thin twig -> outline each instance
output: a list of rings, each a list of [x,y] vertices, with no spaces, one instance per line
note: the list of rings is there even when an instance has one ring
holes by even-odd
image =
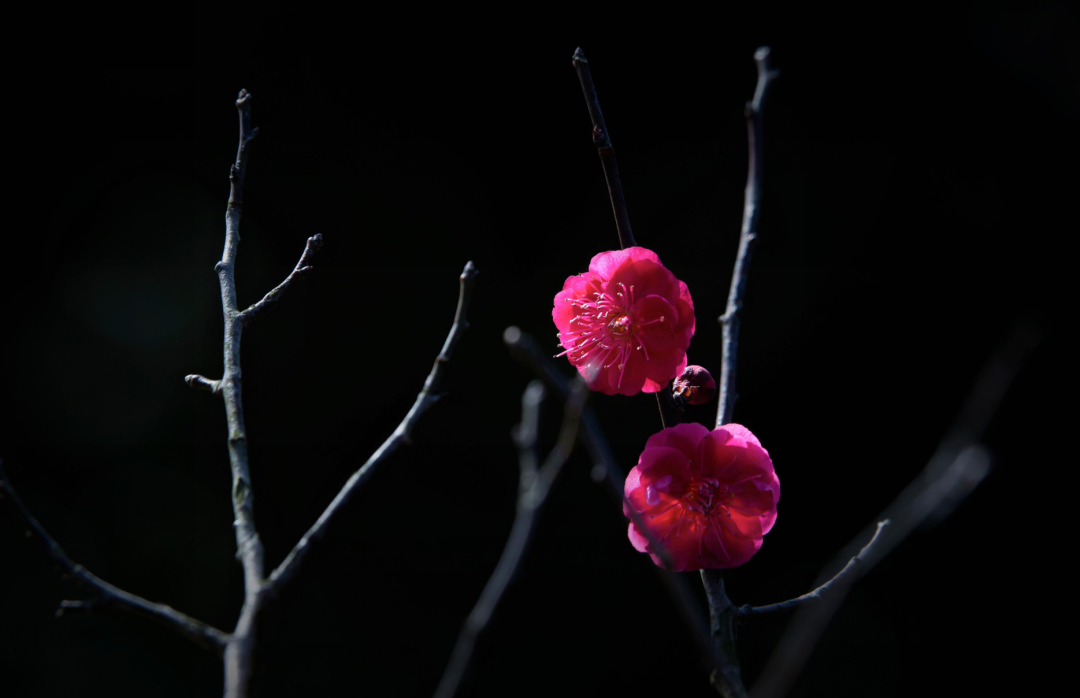
[[[723,330],[723,359],[719,389],[720,394],[716,422],[716,427],[731,423],[735,399],[735,378],[741,311],[750,261],[757,238],[763,183],[764,148],[763,135],[763,109],[770,85],[779,73],[770,68],[769,47],[760,47],[755,53],[758,76],[754,97],[746,106],[745,114],[747,124],[749,151],[748,173],[744,196],[744,207],[740,240],[725,312],[719,320]]]
[[[617,163],[606,125],[600,107],[589,64],[580,46],[574,52],[572,61],[577,73],[583,90],[592,124],[592,139],[597,148],[603,167],[614,215],[621,248],[631,247],[636,245],[630,226]]]
[[[467,671],[479,636],[483,633],[503,596],[516,575],[530,546],[539,516],[553,486],[573,449],[588,391],[585,382],[578,376],[565,407],[563,422],[556,446],[548,455],[540,469],[535,470],[535,452],[540,402],[543,398],[543,383],[534,380],[523,394],[522,423],[517,430],[520,467],[519,495],[515,520],[508,540],[498,563],[476,604],[462,627],[450,660],[435,694],[435,698],[452,698],[456,693]]]
[[[649,542],[649,547],[661,560],[663,567],[654,566],[647,556],[643,558],[655,572],[673,600],[680,619],[684,622],[700,651],[703,663],[711,670],[717,666],[720,659],[714,652],[709,637],[708,629],[702,621],[700,608],[688,581],[683,575],[669,572],[673,563],[666,548],[655,536],[640,514],[627,504],[624,492],[625,474],[618,465],[594,413],[587,404],[582,412],[581,427],[578,436],[594,464],[593,479],[603,485],[623,513],[627,512],[637,528]],[[543,352],[533,338],[513,326],[504,331],[504,341],[516,359],[539,376],[548,388],[558,393],[563,401],[570,400],[572,381],[561,374],[547,354]]]
[[[257,318],[259,313],[266,309],[269,305],[278,301],[282,297],[293,281],[305,279],[313,268],[310,263],[315,254],[323,245],[322,234],[317,234],[308,238],[301,257],[294,269],[284,281],[265,295],[261,300],[250,306],[239,314],[238,319],[245,328]]]
[[[221,394],[221,380],[212,380],[198,374],[192,374],[185,377],[185,383],[193,389],[203,391],[210,392],[217,395]]]
[[[801,605],[765,668],[753,692],[754,698],[779,698],[787,694],[810,655],[819,637],[855,582],[864,576],[918,527],[941,521],[989,474],[991,459],[988,450],[978,444],[1028,352],[1038,343],[1038,334],[1030,327],[1018,326],[1007,344],[987,363],[956,421],[918,477],[903,490],[875,520],[889,520],[890,524],[873,546],[867,545],[859,555],[860,563],[847,575],[837,580],[819,602]],[[848,559],[851,550],[868,536],[864,530],[839,554],[839,560]]]
[[[740,243],[735,262],[726,310],[720,321],[723,331],[723,359],[721,369],[716,427],[731,422],[735,399],[735,381],[739,328],[739,315],[742,305],[749,265],[757,235],[763,179],[763,107],[772,81],[778,74],[769,67],[769,47],[761,47],[754,53],[758,76],[753,99],[747,104],[745,112],[749,146],[749,160]],[[722,570],[704,570],[700,572],[709,602],[711,629],[715,653],[723,660],[711,677],[714,687],[723,695],[738,698],[747,694],[742,682],[735,642],[735,622],[737,610],[725,593]]]
[[[330,521],[371,476],[377,466],[395,452],[400,445],[411,443],[411,433],[418,420],[441,396],[439,392],[446,368],[454,349],[468,326],[466,314],[477,274],[476,268],[470,260],[465,266],[460,278],[459,298],[453,324],[440,353],[435,360],[434,365],[411,409],[391,435],[348,480],[317,520],[296,544],[284,560],[271,574],[267,582],[268,589],[276,594],[294,575],[310,549],[311,543],[318,540],[325,532]]]
[[[261,606],[264,571],[263,547],[255,525],[253,509],[253,499],[243,412],[240,358],[240,343],[243,324],[239,316],[234,270],[237,251],[240,240],[239,228],[242,208],[244,185],[251,144],[259,131],[251,127],[250,108],[251,94],[242,89],[236,102],[240,125],[239,142],[236,160],[230,169],[230,195],[226,215],[226,236],[222,259],[215,265],[221,290],[224,324],[224,369],[220,387],[225,403],[228,426],[228,445],[232,478],[232,497],[237,556],[243,566],[245,597],[239,618],[225,652],[225,698],[247,698],[252,673],[255,642],[255,622]]]
[[[580,47],[574,51],[573,62],[581,84],[593,126],[592,137],[600,156],[611,201],[621,249],[637,245],[631,230],[617,163],[591,74],[589,63]],[[681,413],[674,404],[671,394],[671,386],[670,381],[668,386],[656,393],[657,401],[662,423],[665,428],[677,425],[681,419]]]
[[[738,613],[739,618],[747,618],[794,610],[804,604],[819,601],[832,590],[846,584],[851,585],[847,580],[855,573],[856,568],[868,558],[873,547],[877,542],[884,527],[891,522],[886,518],[878,523],[873,536],[857,555],[851,558],[848,562],[837,574],[824,584],[801,596],[785,601],[764,606],[754,607],[747,605],[740,607]]]
[[[32,535],[40,541],[46,551],[67,575],[93,592],[95,596],[93,600],[62,601],[56,615],[61,615],[66,610],[87,610],[96,606],[112,607],[146,616],[161,623],[200,645],[221,654],[228,639],[228,634],[163,604],[152,602],[118,588],[96,576],[72,560],[30,512],[12,486],[0,462],[0,490],[12,503],[27,525]]]

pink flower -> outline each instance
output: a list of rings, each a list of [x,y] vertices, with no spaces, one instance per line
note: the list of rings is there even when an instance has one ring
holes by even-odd
[[[563,352],[584,377],[591,389],[608,394],[634,395],[639,392],[658,392],[686,367],[686,352],[695,329],[693,305],[687,286],[663,266],[655,252],[639,247],[630,248],[597,254],[590,263],[588,272],[569,277],[554,300],[553,316]]]
[[[673,571],[736,567],[748,561],[761,546],[763,537],[775,524],[780,487],[771,459],[754,435],[742,425],[728,424],[711,431],[696,423],[688,423],[665,429],[649,438],[637,464],[626,479],[624,511],[628,517],[633,510],[667,551],[673,563]],[[628,532],[630,542],[639,552],[648,552],[657,565],[664,565],[637,525],[631,520]]]

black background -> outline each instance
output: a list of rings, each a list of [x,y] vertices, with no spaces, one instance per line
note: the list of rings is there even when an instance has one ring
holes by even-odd
[[[214,264],[220,257],[239,87],[254,93],[253,122],[260,127],[248,175],[237,276],[241,305],[252,303],[291,271],[308,235],[325,236],[314,273],[243,335],[244,395],[258,523],[270,565],[276,565],[352,472],[391,433],[414,399],[451,324],[461,267],[471,258],[480,271],[468,331],[448,372],[448,396],[422,420],[412,445],[386,463],[313,553],[300,577],[265,620],[258,695],[431,695],[460,626],[499,556],[513,517],[517,467],[510,434],[529,375],[504,351],[501,332],[515,323],[557,352],[549,308],[563,280],[618,243],[571,55],[579,43],[588,55],[622,170],[633,231],[691,289],[698,322],[689,358],[718,372],[721,315],[737,243],[747,159],[742,107],[754,88],[753,49],[768,42],[781,75],[767,109],[765,211],[744,314],[736,421],[754,430],[773,457],[783,488],[778,522],[755,559],[726,576],[735,603],[768,603],[805,592],[821,569],[924,466],[985,361],[1021,320],[1040,326],[1044,340],[1025,365],[987,435],[996,470],[950,520],[909,540],[858,587],[824,636],[796,691],[805,696],[967,695],[1040,676],[1022,657],[1030,628],[1018,607],[1037,598],[1046,564],[1032,550],[1048,541],[1055,439],[1045,425],[1060,382],[1063,246],[1073,225],[1057,211],[1076,190],[1065,140],[1078,121],[1075,16],[1062,5],[1042,3],[1020,13],[993,6],[948,14],[741,15],[689,34],[564,28],[540,41],[513,36],[365,43],[346,60],[286,57],[289,32],[252,32],[212,71],[102,72],[69,63],[62,74],[17,83],[10,206],[5,243],[3,396],[0,455],[26,503],[75,560],[119,586],[231,630],[242,599],[241,569],[234,559],[225,422],[220,400],[184,386],[184,374],[221,375],[221,315]],[[691,644],[645,557],[632,551],[618,507],[588,478],[589,462],[578,454],[551,499],[531,554],[480,646],[462,695],[711,695]],[[109,612],[53,618],[59,600],[78,597],[6,509],[0,520],[0,668],[6,696],[210,696],[221,690],[219,660],[141,618]],[[653,396],[594,397],[593,404],[627,470],[659,423]],[[774,619],[741,629],[740,644],[748,684],[759,674],[786,621]],[[545,442],[553,441],[560,412],[552,403],[545,414]],[[708,425],[716,403],[686,416]]]

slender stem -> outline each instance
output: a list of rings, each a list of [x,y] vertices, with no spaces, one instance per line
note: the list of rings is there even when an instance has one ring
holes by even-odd
[[[649,542],[649,550],[654,551],[663,563],[663,567],[654,566],[647,557],[642,557],[656,573],[671,597],[678,613],[697,645],[704,663],[711,670],[723,661],[714,653],[707,628],[701,619],[698,603],[687,579],[682,575],[670,573],[672,561],[665,547],[653,534],[647,523],[627,502],[624,492],[625,474],[618,465],[594,412],[586,405],[582,413],[579,437],[594,463],[593,480],[604,484],[605,488],[624,514],[628,516]],[[558,393],[561,399],[570,400],[572,381],[563,376],[533,338],[513,326],[504,331],[504,342],[517,360],[538,375],[547,387]]]
[[[116,587],[101,579],[73,561],[30,512],[16,492],[7,477],[0,462],[0,497],[9,499],[28,527],[30,534],[41,542],[46,551],[67,575],[94,593],[95,599],[88,601],[62,601],[57,615],[61,615],[66,610],[86,609],[98,606],[112,607],[146,616],[161,623],[200,645],[221,653],[228,639],[228,634],[163,604],[152,602]]]
[[[735,380],[741,311],[749,266],[756,241],[760,215],[763,180],[764,148],[763,137],[763,110],[769,87],[778,74],[770,68],[769,47],[761,47],[755,53],[758,76],[754,97],[745,110],[749,148],[749,160],[740,240],[725,312],[719,319],[723,330],[723,359],[719,388],[719,404],[715,426],[731,423],[736,396]]]
[[[622,189],[617,162],[592,79],[589,63],[580,47],[575,50],[572,60],[581,84],[592,123],[592,139],[597,148],[603,167],[614,215],[621,248],[631,247],[636,245],[629,223],[624,195]]]
[[[239,228],[242,209],[244,180],[252,142],[259,131],[251,127],[250,110],[251,94],[242,89],[236,102],[240,125],[239,143],[236,160],[230,170],[230,195],[226,215],[226,236],[222,259],[216,266],[221,291],[224,322],[224,370],[220,386],[225,403],[228,426],[228,445],[232,475],[232,496],[237,555],[244,569],[245,599],[238,622],[225,651],[225,698],[244,698],[248,695],[253,663],[256,618],[260,605],[264,571],[263,547],[254,522],[253,501],[242,402],[242,380],[240,364],[240,343],[243,324],[239,316],[234,271],[235,260],[240,239]]]
[[[617,163],[591,74],[589,63],[580,47],[574,51],[573,63],[580,81],[593,127],[592,134],[593,142],[597,147],[603,168],[615,219],[621,249],[636,245],[630,226]],[[681,419],[681,414],[672,401],[670,385],[656,394],[657,401],[662,423],[665,428],[677,425]]]
[[[893,500],[875,520],[888,520],[891,524],[883,530],[880,523],[874,539],[857,554],[859,562],[846,574],[837,575],[828,591],[817,603],[801,604],[753,690],[754,698],[779,698],[787,694],[810,655],[818,639],[853,585],[919,527],[942,520],[987,476],[992,460],[987,449],[978,444],[1029,350],[1038,343],[1037,333],[1029,327],[1018,326],[1005,346],[988,362],[967,399],[956,422],[943,439],[923,471]],[[865,530],[840,552],[839,559],[844,561],[867,535]]]
[[[820,601],[833,590],[837,589],[846,584],[850,584],[849,578],[853,578],[856,568],[868,558],[874,545],[879,541],[882,530],[891,522],[887,519],[879,521],[871,539],[837,574],[828,581],[811,591],[798,597],[785,601],[764,606],[754,607],[747,605],[740,607],[738,611],[739,618],[747,618],[794,610],[805,604]]]
[[[310,263],[315,253],[323,246],[323,239],[321,233],[308,238],[303,253],[294,269],[284,281],[265,295],[261,300],[241,312],[237,318],[244,327],[252,323],[259,314],[281,298],[294,281],[304,279],[312,270]]]
[[[185,377],[186,384],[193,389],[203,391],[210,392],[217,395],[221,394],[221,380],[212,380],[197,374],[192,374]]]
[[[749,265],[757,235],[763,177],[763,158],[762,113],[769,86],[778,73],[770,69],[768,47],[761,47],[755,53],[758,77],[754,97],[747,105],[745,113],[749,140],[749,166],[744,198],[744,211],[739,247],[733,272],[726,311],[720,319],[723,331],[723,358],[720,380],[720,392],[716,427],[731,422],[735,399],[735,379],[740,315]],[[712,676],[713,686],[723,695],[737,698],[746,694],[741,678],[735,640],[735,619],[737,611],[725,592],[722,570],[702,570],[701,575],[709,603],[714,651],[723,659]]]
[[[578,376],[564,410],[564,419],[556,446],[548,455],[539,471],[535,471],[535,451],[540,401],[543,397],[542,384],[534,380],[523,396],[523,419],[517,430],[520,466],[519,495],[517,511],[511,533],[498,564],[461,630],[449,662],[435,694],[435,698],[452,698],[456,693],[468,669],[478,638],[484,631],[528,552],[540,513],[554,484],[571,453],[576,439],[588,390],[584,382]]]
[[[428,377],[408,414],[389,437],[349,479],[324,511],[270,576],[267,584],[268,590],[275,594],[292,579],[309,551],[311,543],[321,538],[333,518],[368,479],[378,465],[387,459],[401,445],[410,443],[412,430],[421,417],[440,397],[439,391],[447,364],[450,360],[454,349],[468,326],[466,315],[477,273],[472,261],[466,264],[460,278],[459,297],[453,325]]]

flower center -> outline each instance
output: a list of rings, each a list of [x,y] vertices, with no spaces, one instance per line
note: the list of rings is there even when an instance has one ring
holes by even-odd
[[[728,488],[721,486],[717,480],[709,478],[691,479],[687,492],[683,497],[684,506],[694,511],[709,515],[713,513],[714,508],[725,509],[725,503],[728,498]]]
[[[608,327],[614,336],[622,336],[627,334],[631,331],[632,320],[629,314],[624,314],[619,316],[608,324]]]

